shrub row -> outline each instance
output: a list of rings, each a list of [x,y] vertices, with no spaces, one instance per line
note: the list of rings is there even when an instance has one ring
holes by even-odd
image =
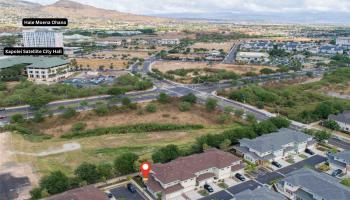
[[[136,133],[146,132],[161,131],[183,130],[187,130],[200,129],[204,128],[203,125],[191,124],[182,125],[172,124],[161,124],[151,123],[148,123],[144,124],[139,124],[131,125],[119,126],[103,128],[98,128],[89,130],[81,131],[75,131],[67,133],[60,137],[68,139],[73,138],[86,137],[103,135],[110,134],[115,134]]]

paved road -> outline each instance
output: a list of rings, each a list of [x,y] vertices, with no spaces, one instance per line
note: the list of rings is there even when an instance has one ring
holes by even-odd
[[[348,143],[339,139],[335,138],[330,138],[329,140],[328,138],[328,143],[335,146],[346,150],[350,150],[350,143]]]
[[[244,182],[240,184],[233,186],[227,189],[230,193],[234,195],[235,194],[239,193],[248,189],[253,190],[258,187],[262,185],[257,182],[253,180],[249,180],[249,181]]]
[[[239,40],[238,42],[234,44],[232,48],[231,47],[230,51],[224,59],[222,63],[225,64],[233,64],[235,63],[237,51],[238,51],[241,43]]]

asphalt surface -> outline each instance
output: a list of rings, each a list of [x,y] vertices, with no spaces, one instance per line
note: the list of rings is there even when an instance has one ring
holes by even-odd
[[[241,43],[239,41],[237,44],[236,42],[232,48],[231,48],[229,53],[228,54],[224,59],[222,63],[225,64],[234,64],[236,59],[236,55],[238,50]]]
[[[328,143],[335,146],[346,150],[350,150],[350,143],[348,143],[339,139],[335,138],[330,138],[329,140],[328,138]]]
[[[248,189],[253,190],[258,187],[262,185],[257,182],[253,180],[249,180],[249,181],[244,182],[240,184],[233,186],[227,189],[230,193],[234,195],[235,194],[239,193]]]
[[[140,191],[134,192],[136,193],[132,193],[125,187],[120,187],[112,189],[110,191],[114,196],[117,199],[134,200],[144,200],[144,199],[138,192]]]
[[[229,200],[233,198],[233,196],[226,191],[225,190],[221,190],[223,191],[218,192],[206,197],[199,199],[202,200]]]
[[[30,186],[30,182],[28,178],[29,177],[13,177],[12,175],[8,174],[0,174],[0,199],[3,200],[8,200],[17,199],[18,197],[18,193],[23,187]]]

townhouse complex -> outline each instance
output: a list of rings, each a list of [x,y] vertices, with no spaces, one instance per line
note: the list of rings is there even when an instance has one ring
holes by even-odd
[[[316,143],[312,136],[305,134],[301,132],[285,128],[282,128],[277,132],[261,136],[254,139],[240,139],[240,145],[235,148],[239,153],[243,155],[245,159],[253,163],[263,164],[269,162],[276,160],[281,159],[293,154],[297,154],[303,152],[307,148],[313,149]]]
[[[350,150],[346,150],[346,151],[335,153],[328,153],[327,155],[328,163],[330,164],[331,168],[340,169],[341,169],[343,173],[347,174],[348,171],[350,171]]]
[[[341,130],[345,132],[350,132],[350,111],[343,111],[345,112],[335,115],[331,115],[327,118],[330,120],[334,120],[339,125]]]
[[[277,183],[276,187],[279,192],[283,194],[287,197],[292,200],[341,200],[350,199],[350,188],[341,184],[339,179],[330,176],[324,173],[317,172],[313,170],[307,168],[303,168],[288,174],[288,176]]]
[[[202,153],[180,158],[165,164],[157,164],[153,165],[152,171],[149,179],[146,185],[149,192],[156,198],[160,195],[164,199],[168,199],[183,195],[183,193],[193,190],[199,186],[203,186],[204,184],[213,182],[217,180],[221,180],[232,177],[237,173],[243,171],[245,165],[242,162],[242,160],[230,153],[213,148],[205,151]]]

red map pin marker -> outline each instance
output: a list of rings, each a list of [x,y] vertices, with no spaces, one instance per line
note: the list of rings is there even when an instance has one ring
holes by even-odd
[[[143,176],[143,180],[146,181],[148,180],[148,178],[151,168],[151,166],[149,162],[143,162],[140,167],[140,170]]]

